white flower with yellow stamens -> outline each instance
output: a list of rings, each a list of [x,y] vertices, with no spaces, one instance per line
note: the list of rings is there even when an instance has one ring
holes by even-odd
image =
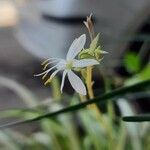
[[[79,60],[75,59],[75,58],[84,47],[86,40],[86,35],[84,34],[78,38],[74,40],[70,47],[66,57],[66,60],[63,59],[51,58],[45,61],[44,64],[46,63],[46,64],[44,68],[45,70],[49,64],[56,63],[56,65],[55,65],[49,69],[40,74],[34,76],[39,76],[44,75],[43,78],[45,78],[48,74],[49,72],[55,68],[57,69],[52,73],[50,77],[45,83],[46,84],[50,82],[53,78],[59,71],[63,71],[61,86],[61,92],[62,92],[66,75],[67,75],[71,85],[77,93],[84,95],[86,95],[86,88],[82,81],[73,71],[76,68],[82,68],[99,64],[99,63],[97,60],[93,59],[83,59]]]

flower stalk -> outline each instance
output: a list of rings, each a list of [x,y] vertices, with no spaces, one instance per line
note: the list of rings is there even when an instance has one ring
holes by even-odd
[[[88,91],[89,98],[92,99],[94,98],[93,86],[92,77],[92,66],[88,66],[87,68],[86,79],[86,83]],[[88,30],[90,36],[91,42],[93,41],[94,37],[94,26],[92,20],[92,14],[89,15],[91,16],[87,16],[87,20],[85,21],[84,22],[85,25]]]
[[[87,67],[87,72],[86,83],[88,91],[89,98],[92,99],[94,98],[93,86],[92,75],[92,68],[93,70],[92,66],[88,66],[90,67]]]
[[[92,66],[88,66],[86,70],[86,82],[88,93],[89,98],[92,99],[94,98],[93,86],[92,75],[92,68],[93,70]],[[91,39],[91,44],[94,38],[94,26],[92,20],[92,14],[89,15],[91,16],[88,16],[86,21],[84,23],[86,27],[87,28]]]
[[[90,47],[88,53],[91,54],[87,56],[87,59],[90,55],[90,57],[94,57],[95,59],[100,61],[101,59],[101,54],[105,54],[107,53],[106,51],[102,51],[99,45],[97,48],[99,36],[99,33],[95,38],[94,33],[94,27],[91,17],[92,19],[92,14],[91,14],[84,23],[88,30],[91,40],[91,42]],[[108,134],[110,138],[111,139],[112,139],[111,130],[111,129],[105,120],[105,118],[103,118],[103,116],[100,110],[96,104],[91,104],[93,105],[89,105],[89,109],[94,110],[96,114],[96,119],[98,120],[100,124],[105,130]],[[94,98],[93,85],[94,82],[92,80],[92,75],[93,67],[91,66],[87,66],[86,71],[86,83],[88,95],[90,99],[93,99]]]

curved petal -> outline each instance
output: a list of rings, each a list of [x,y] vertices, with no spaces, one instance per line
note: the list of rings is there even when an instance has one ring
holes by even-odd
[[[84,95],[86,95],[86,88],[81,79],[74,73],[70,70],[69,72],[68,70],[67,76],[68,74],[68,78],[72,86],[77,93]]]
[[[85,44],[86,40],[86,35],[84,34],[82,35],[78,38],[74,40],[70,47],[68,52],[67,55],[66,59],[69,60],[71,60],[76,57],[76,56],[83,48]]]
[[[62,93],[64,85],[64,83],[67,72],[68,71],[64,70],[63,73],[61,85],[61,93]]]
[[[99,62],[97,60],[93,59],[83,59],[79,60],[74,60],[73,63],[73,67],[77,67],[80,68],[84,67],[91,66],[99,64]]]
[[[51,75],[49,79],[45,82],[45,85],[49,83],[50,83],[53,78],[60,70],[55,70]]]

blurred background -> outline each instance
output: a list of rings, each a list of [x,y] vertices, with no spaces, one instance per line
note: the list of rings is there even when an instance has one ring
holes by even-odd
[[[84,33],[89,34],[83,23],[90,14],[93,13],[93,20],[95,27],[95,31],[100,34],[100,42],[103,50],[104,50],[110,53],[104,57],[100,69],[104,76],[108,77],[111,83],[111,90],[121,86],[133,84],[150,78],[150,0],[128,0],[124,1],[116,0],[61,0],[0,0],[0,111],[11,108],[21,108],[30,107],[41,104],[39,101],[44,100],[47,102],[47,98],[51,101],[50,97],[52,92],[49,86],[44,86],[41,78],[34,77],[34,74],[38,74],[42,71],[41,66],[41,62],[46,59],[52,57],[64,58],[72,41],[77,37]],[[7,143],[10,147],[14,146],[14,139],[20,139],[19,147],[23,143],[23,146],[30,144],[34,147],[35,141],[38,141],[35,149],[37,149],[39,143],[46,145],[48,150],[53,144],[58,146],[57,139],[60,141],[67,135],[63,132],[71,128],[66,141],[71,140],[79,146],[80,140],[76,136],[75,130],[74,126],[76,125],[80,135],[85,132],[81,126],[87,127],[87,134],[90,138],[91,134],[89,130],[94,128],[90,123],[93,122],[97,135],[95,139],[99,139],[100,134],[105,138],[103,135],[103,131],[95,127],[96,123],[90,120],[86,115],[81,112],[79,120],[67,116],[63,118],[56,118],[59,120],[47,120],[46,124],[43,119],[40,123],[42,130],[37,130],[37,126],[33,128],[35,135],[31,133],[32,144],[28,141],[28,137],[24,137],[16,132],[14,137],[12,131],[8,135],[11,133],[12,137],[12,143]],[[150,91],[145,92],[130,94],[117,104],[122,114],[133,115],[134,111],[138,113],[150,113]],[[137,136],[137,132],[140,128],[135,129],[135,126],[129,125],[129,135],[137,137],[131,142],[137,149],[139,142]],[[143,144],[144,145],[149,145],[150,137],[146,135],[149,126],[147,125],[141,128]],[[95,73],[95,81],[94,88],[102,87],[103,80]],[[57,101],[57,106],[53,105],[46,105],[49,107],[44,110],[55,110],[63,106]],[[118,129],[116,126],[116,119],[115,121],[109,116],[108,121],[111,119],[115,122],[114,124],[113,133],[117,129],[116,136],[116,145],[118,142]],[[6,135],[0,132],[0,144],[5,144]],[[53,137],[53,133],[55,138],[55,142],[51,139],[51,144],[49,141],[49,135]],[[129,107],[125,100],[136,100],[133,102],[131,101]],[[36,114],[25,114],[25,118],[29,118],[28,117]],[[67,85],[64,91],[70,91],[69,85]],[[105,140],[101,143],[107,145],[107,138],[102,140]],[[88,37],[86,46],[88,46],[90,40]],[[121,130],[119,133],[124,134],[125,132]],[[67,101],[67,103],[72,104],[72,101]],[[30,133],[29,126],[26,130]],[[116,112],[119,109],[115,105]],[[6,122],[2,118],[1,123]],[[88,141],[86,137],[84,144]],[[70,144],[71,148],[73,147],[71,141]],[[49,125],[51,125],[51,129],[49,131]],[[139,145],[139,149],[134,150],[142,150]],[[60,94],[54,93],[59,97]],[[53,85],[57,86],[58,82]],[[3,117],[2,112],[0,117]],[[83,125],[80,125],[83,120]],[[73,124],[72,120],[76,122]],[[110,122],[107,124],[111,126]],[[85,126],[89,124],[90,127]],[[81,148],[74,148],[77,150]],[[4,112],[4,118],[6,114]],[[150,148],[147,146],[147,150]],[[15,146],[14,150],[17,150]],[[97,141],[99,144],[100,140]],[[102,93],[104,93],[102,88]],[[34,102],[40,100],[36,103]],[[23,148],[18,148],[19,150]]]

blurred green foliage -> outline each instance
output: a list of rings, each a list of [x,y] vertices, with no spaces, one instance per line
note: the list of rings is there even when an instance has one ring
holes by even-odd
[[[11,129],[6,129],[0,132],[0,147],[4,150],[9,150],[11,146],[13,150],[26,150],[30,149],[39,150],[71,150],[69,149],[76,150],[114,150],[114,148],[117,150],[124,150],[128,149],[130,150],[135,149],[136,146],[140,150],[147,150],[149,146],[142,144],[148,141],[149,137],[147,134],[145,137],[145,133],[149,130],[149,126],[145,125],[145,124],[139,125],[132,124],[133,127],[129,126],[125,123],[121,121],[120,117],[115,113],[113,103],[108,103],[107,110],[106,112],[101,113],[101,117],[97,116],[95,111],[87,108],[78,112],[75,114],[65,114],[58,116],[54,118],[47,118],[40,120],[36,125],[36,131],[34,131],[34,126],[32,132],[31,126],[25,126],[26,130],[21,132]],[[9,118],[16,117],[20,119],[30,119],[37,116],[41,115],[46,112],[52,112],[50,111],[60,110],[63,106],[59,100],[51,101],[51,99],[45,101],[42,105],[34,98],[33,103],[39,104],[37,108],[34,106],[30,103],[26,103],[29,108],[30,109],[18,109],[1,111],[0,118]],[[80,101],[76,95],[69,97],[71,96],[65,94],[64,99],[69,99],[70,105],[74,105]],[[30,94],[34,97],[34,93],[31,93],[31,91],[25,88],[25,93]],[[132,109],[129,105],[127,109],[124,104],[123,109],[120,106],[120,109],[130,110]],[[141,131],[141,135],[137,133],[139,129]],[[24,88],[19,84],[23,91]],[[20,126],[23,130],[24,125]],[[135,131],[131,132],[132,127]],[[31,130],[28,134],[25,132]],[[14,86],[14,89],[17,84],[17,82]]]
[[[123,61],[126,68],[129,73],[136,73],[140,71],[141,67],[141,59],[140,58],[137,54],[133,52],[130,52],[126,54]]]
[[[92,105],[87,106],[86,108],[74,114],[65,114],[59,115],[54,118],[48,118],[48,117],[38,121],[35,126],[27,125],[21,125],[22,132],[12,129],[6,129],[0,131],[0,149],[5,150],[72,150],[129,150],[149,150],[150,146],[150,135],[148,134],[150,130],[150,125],[146,123],[139,124],[123,122],[120,117],[116,112],[116,108],[111,98],[106,105],[106,110],[100,112],[101,116],[97,116],[96,111],[89,109]],[[8,88],[14,91],[18,95],[25,105],[26,105],[27,109],[16,109],[4,110],[0,112],[0,119],[7,118],[18,118],[19,120],[30,119],[34,118],[49,112],[53,112],[61,109],[65,107],[63,103],[62,99],[68,100],[68,105],[72,106],[80,103],[77,95],[71,96],[66,94],[62,97],[58,91],[59,87],[59,82],[56,77],[52,85],[53,91],[53,95],[54,99],[50,98],[50,97],[45,100],[42,100],[42,104],[35,94],[28,89],[22,85],[12,80],[8,79],[4,77],[0,77],[0,85]],[[141,61],[139,57],[134,53],[128,53],[125,57],[123,61],[126,68],[128,72],[132,74],[131,78],[126,78],[123,83],[125,85],[133,85],[139,82],[150,79],[150,64],[147,64],[143,69],[141,66]],[[124,116],[124,114],[136,115],[133,110],[132,106],[126,100],[124,103],[120,103],[120,105],[116,102],[117,106],[121,113],[120,115]],[[110,85],[110,82],[105,75],[106,84],[105,84],[107,91],[113,92],[113,91]],[[29,129],[31,131],[26,133]]]

